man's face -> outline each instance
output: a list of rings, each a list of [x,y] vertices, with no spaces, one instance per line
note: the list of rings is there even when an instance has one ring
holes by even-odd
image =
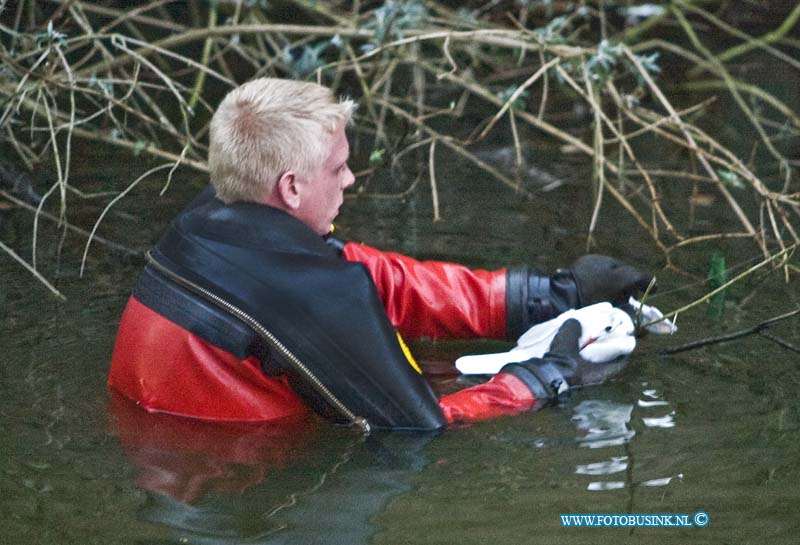
[[[332,134],[328,157],[317,172],[300,180],[301,197],[300,205],[293,214],[320,235],[327,234],[334,219],[338,214],[340,206],[343,202],[343,191],[354,183],[355,179],[347,164],[349,153],[349,145],[343,126]]]

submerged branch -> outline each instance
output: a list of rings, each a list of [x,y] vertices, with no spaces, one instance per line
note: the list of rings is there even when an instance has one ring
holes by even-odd
[[[661,350],[657,353],[660,355],[670,355],[711,345],[726,342],[759,333],[763,334],[763,330],[778,322],[800,314],[800,308],[758,323],[754,326],[723,335],[702,339],[674,347]],[[798,351],[797,348],[770,336],[764,335],[787,348]]]

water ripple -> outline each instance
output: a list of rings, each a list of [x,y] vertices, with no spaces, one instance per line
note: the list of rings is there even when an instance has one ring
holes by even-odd
[[[625,483],[622,481],[612,481],[608,482],[592,482],[587,486],[587,490],[592,491],[599,491],[621,489],[625,487]]]
[[[613,457],[609,460],[581,465],[576,466],[575,474],[596,475],[607,475],[625,471],[628,466],[628,456],[622,456],[618,457]]]
[[[594,448],[601,448],[624,444],[630,441],[635,435],[635,431],[628,428],[633,408],[632,404],[623,404],[602,400],[586,400],[576,406],[572,419],[580,430],[586,431],[586,435],[579,439],[581,447]]]
[[[651,417],[649,418],[643,417],[642,420],[645,426],[651,428],[673,428],[675,424],[674,418],[676,413],[673,411],[666,415],[659,417]]]
[[[656,487],[665,486],[669,484],[674,479],[683,480],[683,473],[677,475],[669,477],[653,479],[641,482],[638,486],[649,487]]]
[[[661,400],[649,401],[641,399],[637,401],[637,405],[642,408],[646,408],[658,406],[666,406],[670,404],[666,401]]]

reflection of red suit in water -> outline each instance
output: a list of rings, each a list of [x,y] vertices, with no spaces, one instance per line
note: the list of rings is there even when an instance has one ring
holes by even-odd
[[[370,520],[393,498],[409,490],[408,477],[428,465],[423,449],[432,437],[428,434],[386,434],[365,440],[361,434],[343,433],[312,415],[267,422],[213,422],[142,411],[133,402],[113,394],[109,408],[114,430],[137,473],[136,485],[148,494],[138,510],[138,520],[166,526],[176,532],[174,538],[197,543],[330,543],[350,545],[369,542],[376,529]]]
[[[306,415],[269,422],[229,422],[221,423],[176,417],[171,415],[144,412],[128,400],[113,394],[109,409],[114,421],[113,428],[138,471],[136,482],[142,489],[166,495],[184,503],[194,503],[212,492],[239,493],[265,480],[271,472],[280,470],[292,462],[296,462],[300,453],[306,451],[316,434],[315,419]]]
[[[453,263],[419,262],[402,255],[382,252],[360,244],[345,244],[340,259],[295,220],[263,205],[224,206],[214,199],[181,215],[156,248],[161,258],[192,275],[196,267],[201,278],[209,278],[223,289],[241,290],[240,301],[268,319],[281,319],[280,313],[296,307],[300,315],[328,326],[308,333],[314,338],[304,338],[307,321],[283,323],[284,334],[294,337],[296,350],[317,350],[316,365],[326,365],[327,372],[345,373],[338,363],[325,363],[330,357],[334,362],[343,336],[350,350],[374,346],[384,353],[369,352],[356,356],[377,373],[391,373],[420,389],[419,379],[408,381],[408,370],[396,343],[382,325],[393,326],[406,338],[504,338],[506,334],[506,271],[475,271]],[[299,397],[291,376],[264,366],[265,360],[239,348],[222,348],[229,338],[238,338],[230,328],[238,327],[194,307],[175,310],[162,302],[171,296],[169,282],[154,271],[145,271],[144,280],[159,289],[135,290],[121,319],[108,385],[148,410],[214,420],[264,421],[305,414],[308,397]],[[432,418],[449,423],[480,420],[529,409],[536,403],[526,384],[512,375],[500,374],[487,383],[442,397],[438,404],[444,419],[425,409]],[[348,383],[369,398],[371,387],[377,403],[394,401],[379,392],[394,390],[397,397],[407,390],[390,381],[378,384],[364,374]],[[368,275],[353,265],[353,261],[365,265]],[[414,411],[414,401],[406,401],[408,409]],[[196,333],[198,322],[203,329],[202,336]],[[314,299],[319,292],[333,295]],[[264,281],[277,283],[275,290]],[[387,314],[381,317],[381,302]],[[367,286],[370,276],[375,287]]]

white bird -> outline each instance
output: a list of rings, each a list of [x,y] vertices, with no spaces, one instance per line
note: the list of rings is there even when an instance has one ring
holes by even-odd
[[[491,354],[463,356],[456,361],[456,367],[463,374],[495,374],[506,364],[543,356],[547,351],[560,326],[568,319],[575,318],[581,323],[582,331],[579,343],[581,356],[588,361],[597,362],[607,362],[632,352],[636,343],[633,321],[626,312],[607,303],[599,303],[587,307],[569,310],[550,320],[533,326],[518,339],[517,346],[507,352]]]
[[[577,309],[571,309],[550,320],[533,326],[518,339],[517,346],[507,352],[492,354],[462,356],[455,361],[456,368],[463,374],[496,374],[505,364],[525,361],[531,358],[544,356],[558,330],[567,319],[574,318],[581,322],[582,332],[579,342],[581,356],[588,361],[596,363],[608,362],[631,353],[636,346],[635,329],[632,317],[621,309],[604,302]],[[642,317],[645,322],[663,318],[661,312],[653,306],[645,305],[630,297],[629,303]],[[672,333],[678,329],[671,321],[665,319],[647,330],[656,333]]]

